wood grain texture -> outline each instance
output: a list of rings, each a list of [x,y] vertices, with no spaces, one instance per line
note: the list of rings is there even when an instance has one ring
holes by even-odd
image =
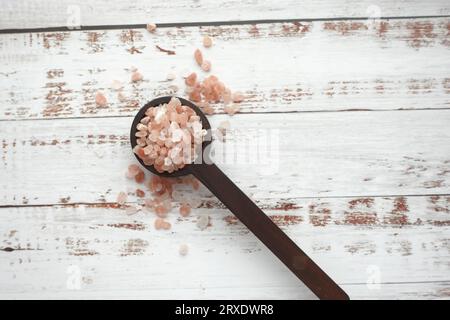
[[[174,225],[168,233],[153,229],[154,214],[142,212],[129,217],[123,210],[105,206],[85,205],[63,206],[8,208],[0,209],[1,258],[0,266],[2,277],[1,297],[32,297],[36,294],[46,298],[104,297],[145,298],[180,298],[188,295],[192,298],[314,298],[297,280],[240,222],[230,220],[228,210],[216,207],[196,209],[190,217],[182,218],[171,212],[169,220]],[[437,201],[449,207],[449,198],[409,197],[401,199],[408,206],[397,213],[391,204],[400,201],[394,198],[319,199],[297,200],[294,210],[265,210],[287,233],[296,242],[339,283],[345,286],[352,298],[373,298],[387,295],[391,298],[447,298],[449,293],[448,268],[450,261],[448,224],[441,224],[443,218],[448,223],[448,212],[437,211],[433,205]],[[378,217],[378,222],[354,223],[348,216],[364,213]],[[201,232],[195,225],[196,217],[210,214],[212,226]],[[190,251],[186,257],[179,256],[178,249],[181,244],[189,244]],[[78,274],[81,288],[73,291],[69,281]],[[411,289],[413,282],[424,289],[420,294],[401,291]],[[402,215],[412,223],[405,224],[391,218]]]
[[[426,109],[449,108],[450,79],[448,73],[449,68],[450,22],[449,18],[431,19],[383,20],[375,23],[364,21],[338,21],[203,27],[163,28],[155,36],[141,29],[123,30],[14,34],[0,35],[0,41],[2,70],[0,74],[0,120],[78,117],[128,116],[134,114],[139,107],[151,98],[171,93],[170,84],[179,86],[179,95],[184,95],[183,74],[187,71],[195,71],[205,76],[194,63],[193,48],[201,47],[201,35],[210,34],[216,45],[203,53],[212,63],[214,73],[234,90],[240,90],[247,96],[241,111],[246,113],[357,110]],[[113,79],[123,81],[127,101],[121,103],[110,87]],[[106,108],[97,108],[94,101],[95,92],[103,90],[110,101]],[[144,74],[144,80],[137,84],[130,83],[130,69],[134,65]],[[177,55],[167,55],[156,49],[155,45],[174,50]],[[171,84],[166,79],[171,71],[178,76]],[[217,112],[222,112],[222,105],[217,105]]]
[[[184,97],[183,73],[193,70],[204,76],[193,61],[193,49],[200,47],[203,34],[213,37],[214,47],[203,50],[214,71],[227,85],[246,94],[240,113],[231,118],[223,114],[222,105],[215,106],[217,114],[209,118],[214,129],[224,120],[232,122],[226,143],[213,142],[216,163],[303,249],[355,299],[450,299],[450,130],[450,63],[448,57],[450,45],[449,1],[276,1],[190,1],[150,2],[138,0],[109,2],[101,0],[75,6],[69,0],[32,2],[6,1],[0,14],[0,29],[66,27],[68,17],[80,10],[81,26],[165,23],[154,35],[140,29],[83,31],[0,33],[0,299],[68,298],[193,299],[315,299],[311,292],[302,284],[203,186],[197,192],[184,185],[175,186],[173,209],[168,219],[172,224],[171,231],[155,231],[153,213],[143,210],[127,216],[125,207],[142,207],[142,199],[134,195],[138,185],[124,177],[126,166],[134,161],[127,138],[134,113],[151,98],[174,93],[168,86],[176,84]],[[272,161],[255,164],[251,156],[259,134],[275,138],[275,148],[267,157]],[[113,79],[122,80],[127,101],[119,103],[116,92],[110,88]],[[178,203],[187,199],[194,205],[188,218],[178,216]],[[100,109],[93,102],[96,91],[104,91],[110,104]],[[142,83],[129,83],[132,65],[145,74]],[[208,215],[212,224],[202,232],[196,225],[198,217]],[[114,202],[119,191],[128,192],[128,203],[121,208]],[[180,244],[190,245],[186,258],[178,254]],[[176,52],[170,56],[156,49],[156,45]],[[172,83],[165,79],[171,71],[178,76]],[[237,149],[242,157],[229,161]]]
[[[213,129],[223,120],[230,119],[234,133],[225,145],[217,141],[214,145],[216,162],[244,191],[253,192],[256,197],[274,199],[305,197],[374,196],[379,195],[450,194],[450,133],[448,129],[450,110],[408,111],[284,114],[238,115],[232,118],[224,115],[211,117]],[[124,175],[126,167],[134,158],[129,145],[128,138],[132,117],[95,119],[67,119],[55,121],[42,121],[2,122],[2,168],[0,175],[3,205],[32,205],[61,203],[67,198],[72,202],[85,202],[114,201],[117,193],[130,185]],[[271,162],[250,158],[256,138],[260,134],[275,136],[272,152],[259,152],[262,157],[273,157]],[[239,158],[234,157],[234,152],[241,153]],[[47,189],[47,185],[52,186],[52,193]]]
[[[238,1],[234,0],[212,0],[192,1],[172,0],[168,2],[138,0],[134,1],[121,0],[112,2],[104,0],[98,0],[77,4],[73,1],[66,0],[36,1],[31,2],[24,0],[9,0],[4,3],[0,17],[0,29],[72,26],[74,17],[77,25],[87,26],[92,25],[145,24],[150,22],[165,23],[205,22],[265,19],[288,19],[307,18],[311,19],[353,17],[377,17],[446,15],[450,14],[450,6],[446,0],[421,1],[415,0],[396,2],[385,0],[362,1],[348,0],[331,1],[327,0],[304,0],[300,1],[290,0],[273,1],[265,0]]]

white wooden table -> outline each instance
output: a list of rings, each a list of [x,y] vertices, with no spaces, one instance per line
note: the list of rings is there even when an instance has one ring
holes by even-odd
[[[129,217],[114,204],[118,192],[137,188],[123,176],[126,166],[133,161],[128,140],[129,126],[139,106],[157,96],[170,94],[165,76],[173,70],[179,83],[184,69],[195,70],[192,54],[204,35],[212,36],[215,46],[205,52],[213,63],[213,72],[231,87],[247,94],[240,113],[229,119],[219,105],[210,120],[213,126],[228,118],[233,129],[244,129],[246,124],[280,130],[280,167],[277,175],[263,175],[256,166],[225,165],[221,168],[277,222],[285,232],[346,290],[352,299],[447,299],[450,295],[450,3],[445,0],[424,1],[284,0],[114,1],[97,0],[77,6],[71,1],[41,1],[7,0],[1,2],[0,25],[0,137],[1,141],[0,198],[0,298],[176,298],[302,299],[315,297],[205,189],[179,191],[200,201],[189,218],[180,218],[175,207],[169,218],[173,227],[168,233],[153,229],[154,215],[143,212]],[[111,79],[128,80],[131,66],[139,68],[146,78],[139,84],[126,83],[124,91],[134,101],[121,104],[110,89]],[[110,102],[107,108],[96,108],[93,95],[103,89]],[[194,223],[200,215],[210,215],[212,226],[201,232]],[[94,26],[96,30],[67,30],[67,21],[78,21],[83,27]],[[142,26],[150,21],[161,24],[156,34],[149,34]],[[178,255],[178,247],[186,242],[191,250],[185,258]],[[158,52],[155,45],[176,51],[175,56]],[[130,203],[139,201],[131,194]]]

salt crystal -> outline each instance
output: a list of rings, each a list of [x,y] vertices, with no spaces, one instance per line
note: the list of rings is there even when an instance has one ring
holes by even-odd
[[[116,200],[119,205],[123,205],[126,202],[127,198],[127,194],[125,192],[121,191],[117,196],[117,200]]]
[[[136,71],[132,73],[131,77],[131,81],[134,82],[138,82],[143,80],[143,75],[140,73]]]
[[[128,166],[127,177],[131,179],[135,177],[140,171],[140,169],[138,165],[136,164],[132,164]]]
[[[187,86],[193,87],[195,85],[197,78],[197,74],[194,72],[192,73],[187,77],[186,76],[185,82]]]
[[[201,230],[205,230],[208,226],[210,221],[210,217],[206,215],[203,215],[199,217],[196,224],[199,229]]]
[[[146,28],[148,32],[154,33],[156,31],[157,27],[155,23],[150,23],[146,25]]]
[[[139,123],[137,124],[137,128],[139,131],[143,131],[141,130],[147,131],[148,129],[149,128],[145,125],[141,123]]]
[[[199,66],[201,66],[203,62],[203,57],[202,52],[198,49],[196,49],[194,53],[194,56],[195,60]]]
[[[101,107],[105,107],[107,104],[108,103],[106,98],[102,92],[98,91],[95,96],[95,102],[97,106]]]
[[[137,183],[141,183],[145,181],[145,174],[141,169],[138,174],[135,176],[135,180]]]
[[[179,250],[179,254],[182,256],[186,256],[188,252],[189,248],[186,244],[182,244],[181,246],[180,244]]]
[[[145,192],[144,191],[140,189],[136,189],[136,196],[141,197],[139,198],[143,198],[145,196]]]
[[[211,62],[207,60],[204,60],[202,64],[201,65],[201,69],[206,72],[209,72],[211,69]]]
[[[188,216],[190,214],[191,210],[191,208],[189,204],[185,203],[183,205],[182,203],[179,209],[180,215],[184,217]]]
[[[167,230],[171,228],[171,224],[163,219],[161,218],[157,218],[154,223],[155,229],[160,230],[160,229]]]
[[[159,204],[161,205],[158,205],[154,208],[155,212],[155,213],[158,217],[163,218],[167,216],[168,212],[167,208],[163,205]]]
[[[203,38],[203,46],[207,48],[211,47],[212,45],[212,40],[209,36],[205,35]]]

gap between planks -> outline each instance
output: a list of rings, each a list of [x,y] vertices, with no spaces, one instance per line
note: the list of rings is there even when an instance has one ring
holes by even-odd
[[[368,17],[338,17],[336,18],[307,18],[285,19],[272,19],[250,20],[219,21],[199,22],[162,23],[156,23],[159,28],[196,27],[221,26],[235,26],[251,24],[251,25],[260,24],[285,23],[317,22],[338,21],[369,21],[374,20],[374,18]],[[34,33],[45,32],[90,31],[140,29],[145,29],[147,24],[116,24],[114,25],[91,25],[75,27],[72,28],[64,26],[52,27],[26,28],[0,29],[0,34]],[[417,15],[413,16],[389,16],[376,18],[376,20],[387,20],[424,19],[450,18],[450,15]]]

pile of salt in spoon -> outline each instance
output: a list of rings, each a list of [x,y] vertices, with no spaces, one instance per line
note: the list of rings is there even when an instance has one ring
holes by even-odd
[[[199,116],[190,107],[182,105],[180,100],[176,97],[172,97],[169,103],[150,108],[145,112],[145,116],[137,125],[136,130],[137,144],[133,150],[144,163],[146,165],[151,165],[159,172],[174,172],[193,162],[201,148],[203,140],[207,132],[203,127]]]
[[[152,165],[160,172],[171,172],[181,169],[187,164],[192,162],[192,158],[197,154],[197,148],[201,147],[202,140],[205,134],[198,116],[188,107],[182,106],[179,100],[174,98],[168,104],[150,108],[148,112],[138,125],[137,147],[133,150],[143,161],[147,165]],[[196,191],[200,184],[198,180],[191,176],[180,178],[165,178],[153,175],[147,181],[144,171],[136,164],[131,164],[126,174],[129,179],[133,179],[139,184],[145,184],[152,195],[148,196],[142,189],[136,189],[135,194],[138,198],[143,198],[142,207],[133,205],[126,205],[128,193],[120,192],[117,198],[117,203],[126,209],[127,214],[133,214],[142,209],[154,212],[157,217],[154,224],[155,229],[169,230],[172,224],[165,220],[172,209],[174,198],[172,194],[174,184],[183,184],[191,185]],[[222,102],[226,113],[232,115],[239,111],[239,103],[245,99],[241,92],[233,92],[221,82],[217,76],[210,75],[201,80],[194,71],[185,76],[186,93],[189,99],[195,102],[205,113],[210,115],[214,113],[214,109],[211,104]],[[212,63],[204,59],[201,51],[197,48],[194,53],[194,59],[204,72],[210,72]],[[181,201],[179,205],[179,214],[183,217],[189,216],[192,204],[187,201]],[[229,122],[225,121],[220,124],[217,130],[219,140],[223,142],[226,133],[229,129]],[[197,218],[197,227],[202,230],[210,226],[210,217],[203,215]],[[131,78],[132,83],[140,82],[144,77],[134,68]],[[103,105],[107,104],[106,98],[100,92],[96,97],[97,105]],[[119,101],[123,96],[121,83],[115,80],[114,90],[119,92]],[[205,35],[203,42],[204,48],[210,48],[212,44],[212,39]],[[174,73],[167,76],[167,81],[173,81],[175,77]],[[155,32],[156,26],[152,25],[148,32]]]

